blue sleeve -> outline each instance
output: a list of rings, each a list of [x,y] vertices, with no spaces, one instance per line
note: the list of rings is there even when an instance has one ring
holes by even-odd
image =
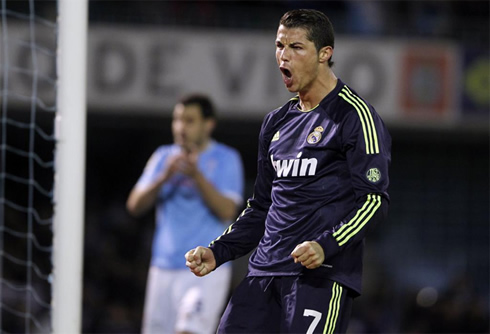
[[[137,182],[136,187],[141,188],[147,187],[154,182],[162,171],[164,167],[165,162],[168,155],[168,150],[164,146],[160,146],[162,147],[157,148],[147,162],[142,174]]]
[[[219,176],[216,178],[215,183],[217,190],[225,196],[231,198],[237,205],[241,205],[243,201],[244,183],[244,173],[242,160],[238,151],[232,149],[228,149],[227,154],[223,154],[221,165],[219,169]]]

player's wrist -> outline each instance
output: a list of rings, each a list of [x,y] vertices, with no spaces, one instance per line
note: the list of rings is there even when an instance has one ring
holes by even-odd
[[[314,240],[322,249],[324,254],[324,262],[330,257],[338,253],[340,249],[340,247],[335,239],[330,232],[328,234],[320,236],[320,237]]]

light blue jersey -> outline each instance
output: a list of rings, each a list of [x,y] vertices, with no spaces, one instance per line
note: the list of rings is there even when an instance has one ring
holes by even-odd
[[[166,269],[179,269],[186,268],[184,256],[187,251],[199,245],[207,245],[218,236],[222,234],[226,227],[224,223],[210,211],[204,202],[193,180],[182,174],[176,174],[160,190],[156,204],[156,230],[154,235],[151,265]],[[199,170],[216,189],[239,205],[242,201],[244,178],[242,160],[237,150],[213,140],[206,150],[199,155],[198,162]],[[181,148],[175,145],[162,145],[153,153],[136,185],[139,188],[147,187],[157,179],[165,168],[169,157],[179,153]]]

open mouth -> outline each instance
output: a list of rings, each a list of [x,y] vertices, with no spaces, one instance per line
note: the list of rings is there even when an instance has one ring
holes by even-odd
[[[280,69],[282,73],[283,77],[283,81],[287,88],[289,88],[292,86],[293,82],[292,78],[292,74],[290,70],[284,67],[280,67]]]
[[[290,78],[292,77],[292,73],[287,69],[282,67],[280,69],[284,76],[288,77],[286,78]]]

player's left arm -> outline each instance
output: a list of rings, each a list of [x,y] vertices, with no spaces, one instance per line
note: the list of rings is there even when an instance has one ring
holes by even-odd
[[[242,199],[243,185],[244,181],[242,161],[238,153],[230,152],[227,155],[226,163],[221,163],[217,168],[219,171],[219,177],[212,181],[208,180],[202,172],[197,167],[197,156],[189,171],[189,175],[191,175],[196,185],[199,190],[203,200],[211,211],[224,222],[228,222],[236,218],[238,207],[241,203]]]
[[[204,176],[201,172],[197,172],[194,179],[204,201],[211,211],[222,221],[227,222],[235,218],[237,213],[237,203],[217,190]]]
[[[368,232],[380,222],[386,219],[389,201],[388,189],[389,181],[389,166],[391,162],[391,138],[382,120],[372,107],[364,103],[356,112],[347,117],[343,126],[342,141],[353,188],[356,199],[350,211],[335,227],[332,231],[327,231],[315,240],[323,248],[325,260],[334,255],[344,248],[362,241]]]

